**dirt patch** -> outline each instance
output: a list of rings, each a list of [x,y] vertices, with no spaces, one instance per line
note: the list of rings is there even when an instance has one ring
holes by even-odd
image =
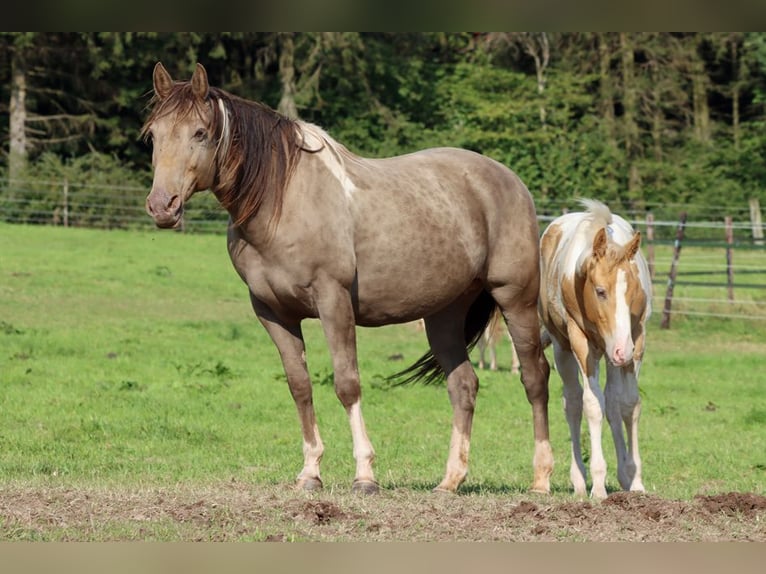
[[[529,541],[766,541],[766,497],[757,494],[732,492],[697,496],[690,500],[667,500],[656,495],[616,492],[603,501],[581,500],[568,496],[486,494],[436,495],[429,492],[397,489],[382,492],[379,496],[359,496],[334,490],[317,493],[298,492],[290,486],[265,487],[233,482],[201,487],[183,485],[153,489],[99,489],[4,487],[0,492],[0,537],[4,540],[66,540],[91,541],[142,540],[185,541]]]
[[[766,497],[751,493],[747,493],[730,492],[725,494],[713,495],[698,495],[695,498],[705,510],[712,514],[717,513],[722,513],[730,515],[734,515],[741,514],[747,517],[752,517],[760,513],[766,512]]]

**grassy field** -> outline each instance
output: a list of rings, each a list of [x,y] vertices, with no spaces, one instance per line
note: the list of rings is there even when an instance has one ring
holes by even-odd
[[[180,483],[201,489],[224,481],[271,486],[290,484],[302,465],[299,425],[275,349],[250,310],[246,289],[230,266],[223,236],[0,225],[0,484],[30,487],[161,488]],[[643,410],[640,430],[645,485],[650,493],[685,501],[696,495],[732,491],[766,493],[766,395],[762,370],[766,356],[766,324],[756,321],[677,317],[669,330],[659,330],[661,309],[656,308],[650,327],[641,383]],[[418,358],[425,349],[425,337],[410,325],[359,330],[364,415],[377,455],[376,472],[383,488],[428,491],[441,479],[449,442],[451,409],[443,386],[390,388],[384,378]],[[531,413],[518,377],[510,374],[510,352],[505,345],[500,350],[501,371],[481,373],[469,474],[463,492],[500,495],[524,492],[530,483],[532,447]],[[326,490],[348,491],[354,470],[347,419],[332,389],[329,357],[317,322],[305,323],[310,371],[314,374],[315,401],[326,450],[322,468]],[[551,378],[551,428],[556,467],[552,484],[555,496],[570,497],[568,432],[563,418],[560,381],[554,371]],[[609,469],[608,486],[616,487],[614,456],[610,433],[603,433]]]

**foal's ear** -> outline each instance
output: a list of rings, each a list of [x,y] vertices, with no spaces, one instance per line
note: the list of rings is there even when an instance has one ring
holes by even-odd
[[[629,243],[625,247],[624,256],[626,260],[632,259],[636,254],[640,246],[641,236],[641,231],[636,231],[633,237]]]
[[[172,78],[160,61],[154,66],[153,77],[153,85],[155,93],[160,100],[165,99],[169,94],[174,83]]]
[[[209,89],[208,77],[205,68],[199,63],[197,63],[191,80],[192,90],[194,95],[201,99],[205,99],[207,97]]]
[[[597,232],[594,238],[593,243],[593,255],[597,258],[595,259],[600,259],[605,256],[607,247],[607,236],[605,228],[600,228]]]

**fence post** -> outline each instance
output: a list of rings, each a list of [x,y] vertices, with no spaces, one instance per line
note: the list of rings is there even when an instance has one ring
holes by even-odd
[[[65,227],[68,227],[68,178],[65,177],[63,187],[63,223]]]
[[[751,198],[749,202],[751,225],[754,243],[756,245],[764,245],[764,236],[759,202],[758,198]]]
[[[733,231],[732,216],[725,216],[725,230],[727,247],[726,248],[727,283],[728,291],[728,300],[733,303],[734,297],[733,287],[734,283],[733,260],[733,251],[732,247],[733,243]]]
[[[687,217],[687,213],[683,211],[680,215],[680,219],[675,238],[673,256],[669,273],[666,295],[664,303],[663,316],[661,323],[661,329],[668,329],[670,325],[670,316],[674,285],[677,272],[677,264],[680,256],[681,244],[684,234],[684,230]]]
[[[655,278],[654,251],[654,217],[652,212],[648,212],[646,216],[647,246],[647,255],[649,272],[652,280]]]

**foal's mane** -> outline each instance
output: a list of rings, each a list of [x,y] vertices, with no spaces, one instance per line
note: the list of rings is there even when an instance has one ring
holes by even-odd
[[[625,254],[626,246],[617,244],[611,237],[612,233],[609,226],[612,224],[613,219],[611,211],[606,205],[599,201],[591,199],[581,199],[580,202],[588,213],[588,219],[589,225],[587,233],[588,241],[588,246],[592,245],[595,235],[603,228],[606,232],[607,241],[605,259],[612,267],[623,261]],[[578,269],[582,269],[582,266],[587,258],[592,253],[588,248],[581,256],[578,262]]]
[[[218,88],[210,87],[208,95],[204,100],[194,95],[189,81],[175,83],[166,98],[160,100],[156,95],[149,104],[154,106],[141,131],[142,137],[147,137],[149,126],[159,118],[173,114],[179,122],[192,115],[210,119],[208,128],[216,141],[216,171],[213,191],[220,202],[230,213],[234,224],[241,225],[258,213],[268,199],[272,201],[269,223],[274,224],[280,217],[285,190],[297,166],[304,143],[297,121],[290,119],[261,103],[240,98]]]

